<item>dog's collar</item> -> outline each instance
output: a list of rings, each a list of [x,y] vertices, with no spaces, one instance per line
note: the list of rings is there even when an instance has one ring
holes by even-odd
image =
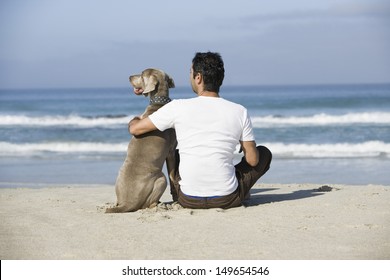
[[[172,100],[168,97],[164,96],[155,96],[151,98],[150,99],[150,105],[158,104],[163,105],[164,105],[170,102]]]

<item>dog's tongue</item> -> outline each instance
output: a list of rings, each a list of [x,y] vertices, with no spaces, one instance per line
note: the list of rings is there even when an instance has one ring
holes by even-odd
[[[141,95],[143,93],[143,89],[141,88],[134,88],[134,93],[137,95]]]

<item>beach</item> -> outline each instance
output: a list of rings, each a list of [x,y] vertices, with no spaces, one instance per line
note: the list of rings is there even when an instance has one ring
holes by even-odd
[[[196,210],[182,208],[172,203],[168,190],[164,193],[160,207],[121,214],[105,214],[105,209],[114,205],[116,199],[114,185],[74,185],[0,183],[0,259],[5,260],[174,260],[250,260],[377,260],[390,258],[390,186],[376,185],[330,185],[328,189],[319,184],[257,184],[251,191],[251,199],[244,206],[227,210],[219,209]]]

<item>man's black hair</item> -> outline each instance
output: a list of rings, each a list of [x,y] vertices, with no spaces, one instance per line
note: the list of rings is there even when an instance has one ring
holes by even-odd
[[[203,53],[199,52],[195,54],[195,56],[192,61],[193,73],[193,78],[199,73],[201,74],[204,82],[204,90],[209,91],[215,92],[219,93],[220,85],[221,87],[224,77],[224,64],[221,55],[218,53],[209,52]]]

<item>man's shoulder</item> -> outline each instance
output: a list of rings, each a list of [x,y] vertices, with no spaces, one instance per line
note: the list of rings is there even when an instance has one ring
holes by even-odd
[[[179,107],[193,106],[197,106],[200,100],[199,98],[193,97],[195,98],[190,98],[174,99],[169,103],[168,104],[172,106]]]
[[[208,97],[206,98],[194,97],[192,98],[180,99],[176,99],[172,100],[172,102],[168,103],[172,106],[177,107],[175,106],[182,107],[189,107],[196,106],[196,107],[202,104],[213,104],[219,108],[223,107],[224,108],[228,111],[234,110],[237,111],[246,112],[247,110],[243,105],[234,102],[223,98],[224,97],[218,98],[214,98]],[[210,100],[215,101],[216,101],[216,103],[212,102],[213,103],[210,103]]]
[[[172,99],[172,101],[168,104],[175,104],[173,105],[187,103],[191,103],[196,101],[196,98],[180,98],[178,99]]]
[[[226,104],[224,105],[229,106],[238,110],[246,111],[247,109],[242,105],[238,103],[222,98],[220,99]]]

